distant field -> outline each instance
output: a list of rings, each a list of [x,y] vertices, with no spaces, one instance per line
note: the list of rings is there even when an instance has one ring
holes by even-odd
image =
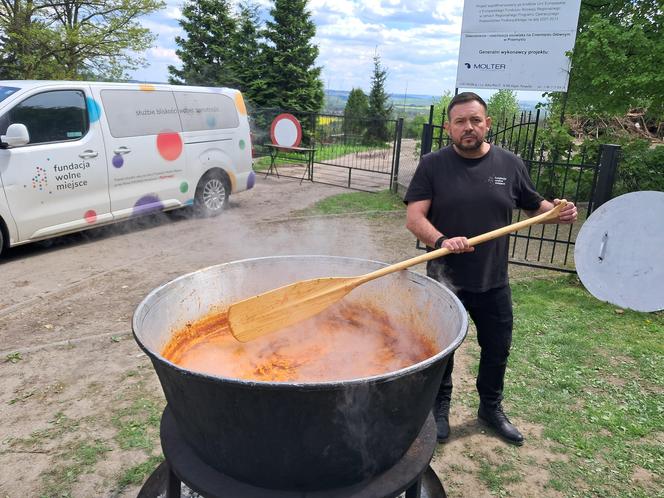
[[[410,115],[422,114],[428,112],[430,105],[437,101],[439,97],[419,95],[409,95],[404,98],[404,94],[390,94],[390,100],[396,113]],[[327,90],[325,97],[325,112],[333,113],[342,112],[346,104],[349,92],[345,91]]]
[[[400,115],[413,116],[428,113],[430,106],[439,100],[441,96],[418,95],[390,94],[390,100],[396,115]],[[342,113],[348,98],[349,91],[333,90],[325,90],[325,113]],[[538,102],[536,101],[519,101],[520,108],[525,111],[534,110]]]

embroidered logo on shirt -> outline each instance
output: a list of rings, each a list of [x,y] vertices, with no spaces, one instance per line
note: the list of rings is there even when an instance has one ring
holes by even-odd
[[[489,184],[490,184],[502,186],[505,186],[507,181],[507,177],[491,176],[487,180]]]

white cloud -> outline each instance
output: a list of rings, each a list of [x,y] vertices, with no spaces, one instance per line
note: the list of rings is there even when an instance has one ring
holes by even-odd
[[[344,14],[352,14],[356,9],[356,2],[349,0],[311,0],[308,5],[310,11],[315,15],[322,12],[330,12]]]
[[[173,19],[177,20],[181,17],[182,13],[181,7],[177,6],[171,6],[166,8],[164,12],[164,16],[170,19]]]
[[[325,39],[326,38],[344,41],[358,39],[365,39],[369,41],[377,37],[381,37],[385,27],[379,24],[364,23],[361,19],[353,17],[346,17],[340,18],[333,24],[317,27],[317,38]]]
[[[179,25],[170,23],[156,21],[156,20],[145,19],[142,22],[143,27],[147,28],[151,31],[161,39],[170,39],[174,40],[175,36],[184,34]]]
[[[153,47],[148,50],[149,57],[167,61],[170,63],[176,63],[180,62],[176,54],[175,49],[171,49],[162,47]]]

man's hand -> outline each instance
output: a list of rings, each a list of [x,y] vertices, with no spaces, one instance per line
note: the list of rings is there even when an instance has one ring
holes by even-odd
[[[574,223],[577,219],[578,214],[576,206],[571,202],[568,201],[567,203],[560,212],[556,222],[562,224],[569,224]],[[553,202],[554,207],[561,203],[561,199],[554,199]]]
[[[467,237],[452,237],[444,240],[442,247],[447,248],[451,252],[457,254],[468,252],[472,252],[476,249],[469,245]]]

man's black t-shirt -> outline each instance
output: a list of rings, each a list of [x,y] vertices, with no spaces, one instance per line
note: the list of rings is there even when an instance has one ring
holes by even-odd
[[[536,192],[522,160],[510,152],[491,144],[488,154],[478,159],[466,159],[457,154],[452,146],[425,155],[421,160],[404,198],[404,202],[432,200],[427,219],[446,237],[464,236],[469,238],[511,224],[513,209],[537,210],[543,198]],[[508,284],[508,235],[476,246],[473,253],[451,254],[430,262],[429,272],[444,271],[444,275],[457,288],[472,292],[482,292]]]

